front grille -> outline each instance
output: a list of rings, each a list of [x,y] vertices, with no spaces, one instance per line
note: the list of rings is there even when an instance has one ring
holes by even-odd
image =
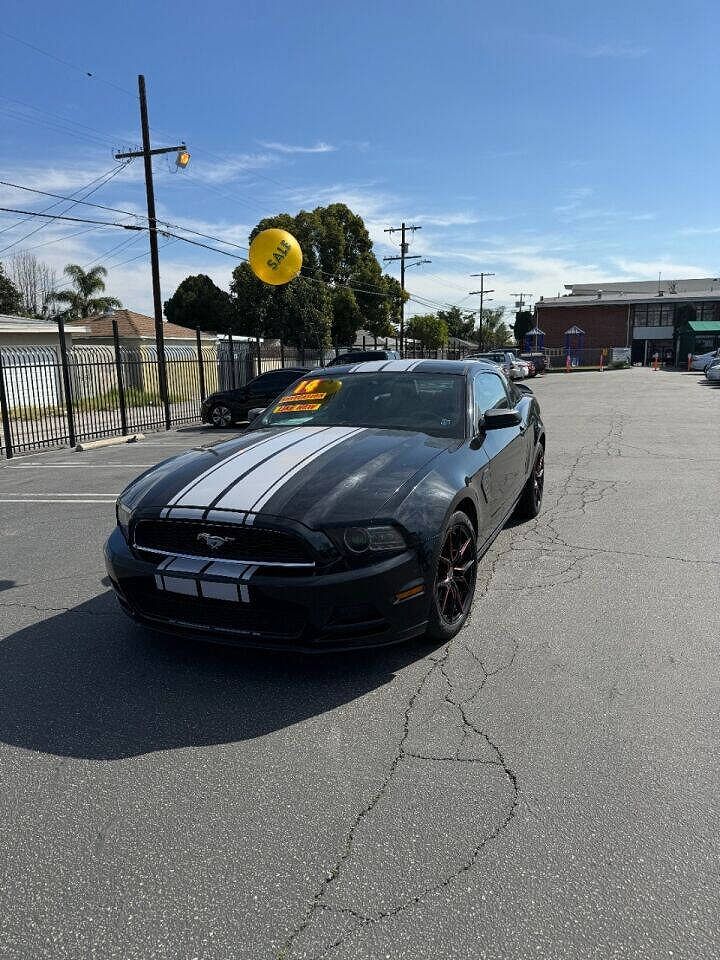
[[[134,529],[134,544],[138,550],[218,559],[285,564],[312,564],[314,559],[309,547],[302,539],[294,534],[250,526],[175,520],[139,520]],[[198,538],[201,533],[228,539],[228,542],[213,550],[202,540]]]
[[[275,600],[270,604],[255,596],[249,604],[210,599],[197,599],[190,596],[162,592],[152,586],[137,585],[125,589],[131,604],[141,615],[166,622],[172,622],[189,625],[201,629],[217,629],[241,635],[249,634],[286,640],[296,640],[302,635],[306,621],[302,608],[290,603],[280,603]]]

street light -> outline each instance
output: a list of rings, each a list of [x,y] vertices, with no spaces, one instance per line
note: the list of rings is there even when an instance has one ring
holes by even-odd
[[[406,265],[406,270],[413,266],[432,263],[431,259],[419,259],[412,262]]]
[[[176,166],[181,169],[185,169],[188,165],[190,161],[191,157],[190,153],[186,150],[181,150],[183,151],[178,152],[176,160]]]

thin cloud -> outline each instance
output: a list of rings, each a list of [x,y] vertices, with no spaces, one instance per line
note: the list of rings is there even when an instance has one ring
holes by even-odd
[[[212,183],[221,183],[230,182],[245,174],[257,169],[261,169],[275,163],[277,159],[271,154],[243,154],[214,163],[202,163],[202,178]]]
[[[336,147],[321,140],[315,144],[310,146],[296,145],[272,141],[274,142],[259,141],[260,145],[266,149],[285,154],[322,154],[336,151]]]
[[[636,59],[644,57],[650,52],[648,47],[640,45],[621,43],[604,43],[586,50],[583,55],[590,59],[606,58],[615,59]]]
[[[662,258],[654,260],[631,260],[620,258],[614,258],[613,261],[622,272],[635,279],[654,279],[660,274],[667,279],[671,279],[687,277],[706,277],[714,275],[714,269],[696,264],[685,264]]]
[[[640,43],[609,40],[598,43],[586,43],[579,39],[560,35],[539,33],[525,37],[535,45],[540,44],[554,48],[567,54],[576,56],[586,59],[620,59],[629,60],[642,58],[650,53],[650,48]]]

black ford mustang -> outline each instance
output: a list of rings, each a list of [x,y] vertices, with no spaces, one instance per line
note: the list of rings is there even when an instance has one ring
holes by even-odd
[[[526,519],[538,514],[543,492],[545,434],[537,402],[530,390],[507,383],[496,366],[479,361],[382,360],[313,371],[277,398],[240,438],[183,453],[154,467],[131,483],[117,500],[117,525],[106,546],[106,567],[123,608],[141,624],[240,645],[309,650],[374,646],[427,633],[436,640],[450,639],[468,617],[475,588],[478,560],[514,511]]]

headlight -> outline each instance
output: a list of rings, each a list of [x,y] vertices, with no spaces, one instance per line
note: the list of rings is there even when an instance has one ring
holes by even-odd
[[[117,522],[125,538],[129,543],[129,525],[132,514],[132,510],[127,505],[123,503],[120,497],[116,502],[116,514]]]
[[[402,533],[398,528],[388,525],[362,527],[358,526],[346,528],[343,535],[343,542],[348,551],[354,554],[360,554],[370,551],[381,553],[401,552],[408,547]]]

